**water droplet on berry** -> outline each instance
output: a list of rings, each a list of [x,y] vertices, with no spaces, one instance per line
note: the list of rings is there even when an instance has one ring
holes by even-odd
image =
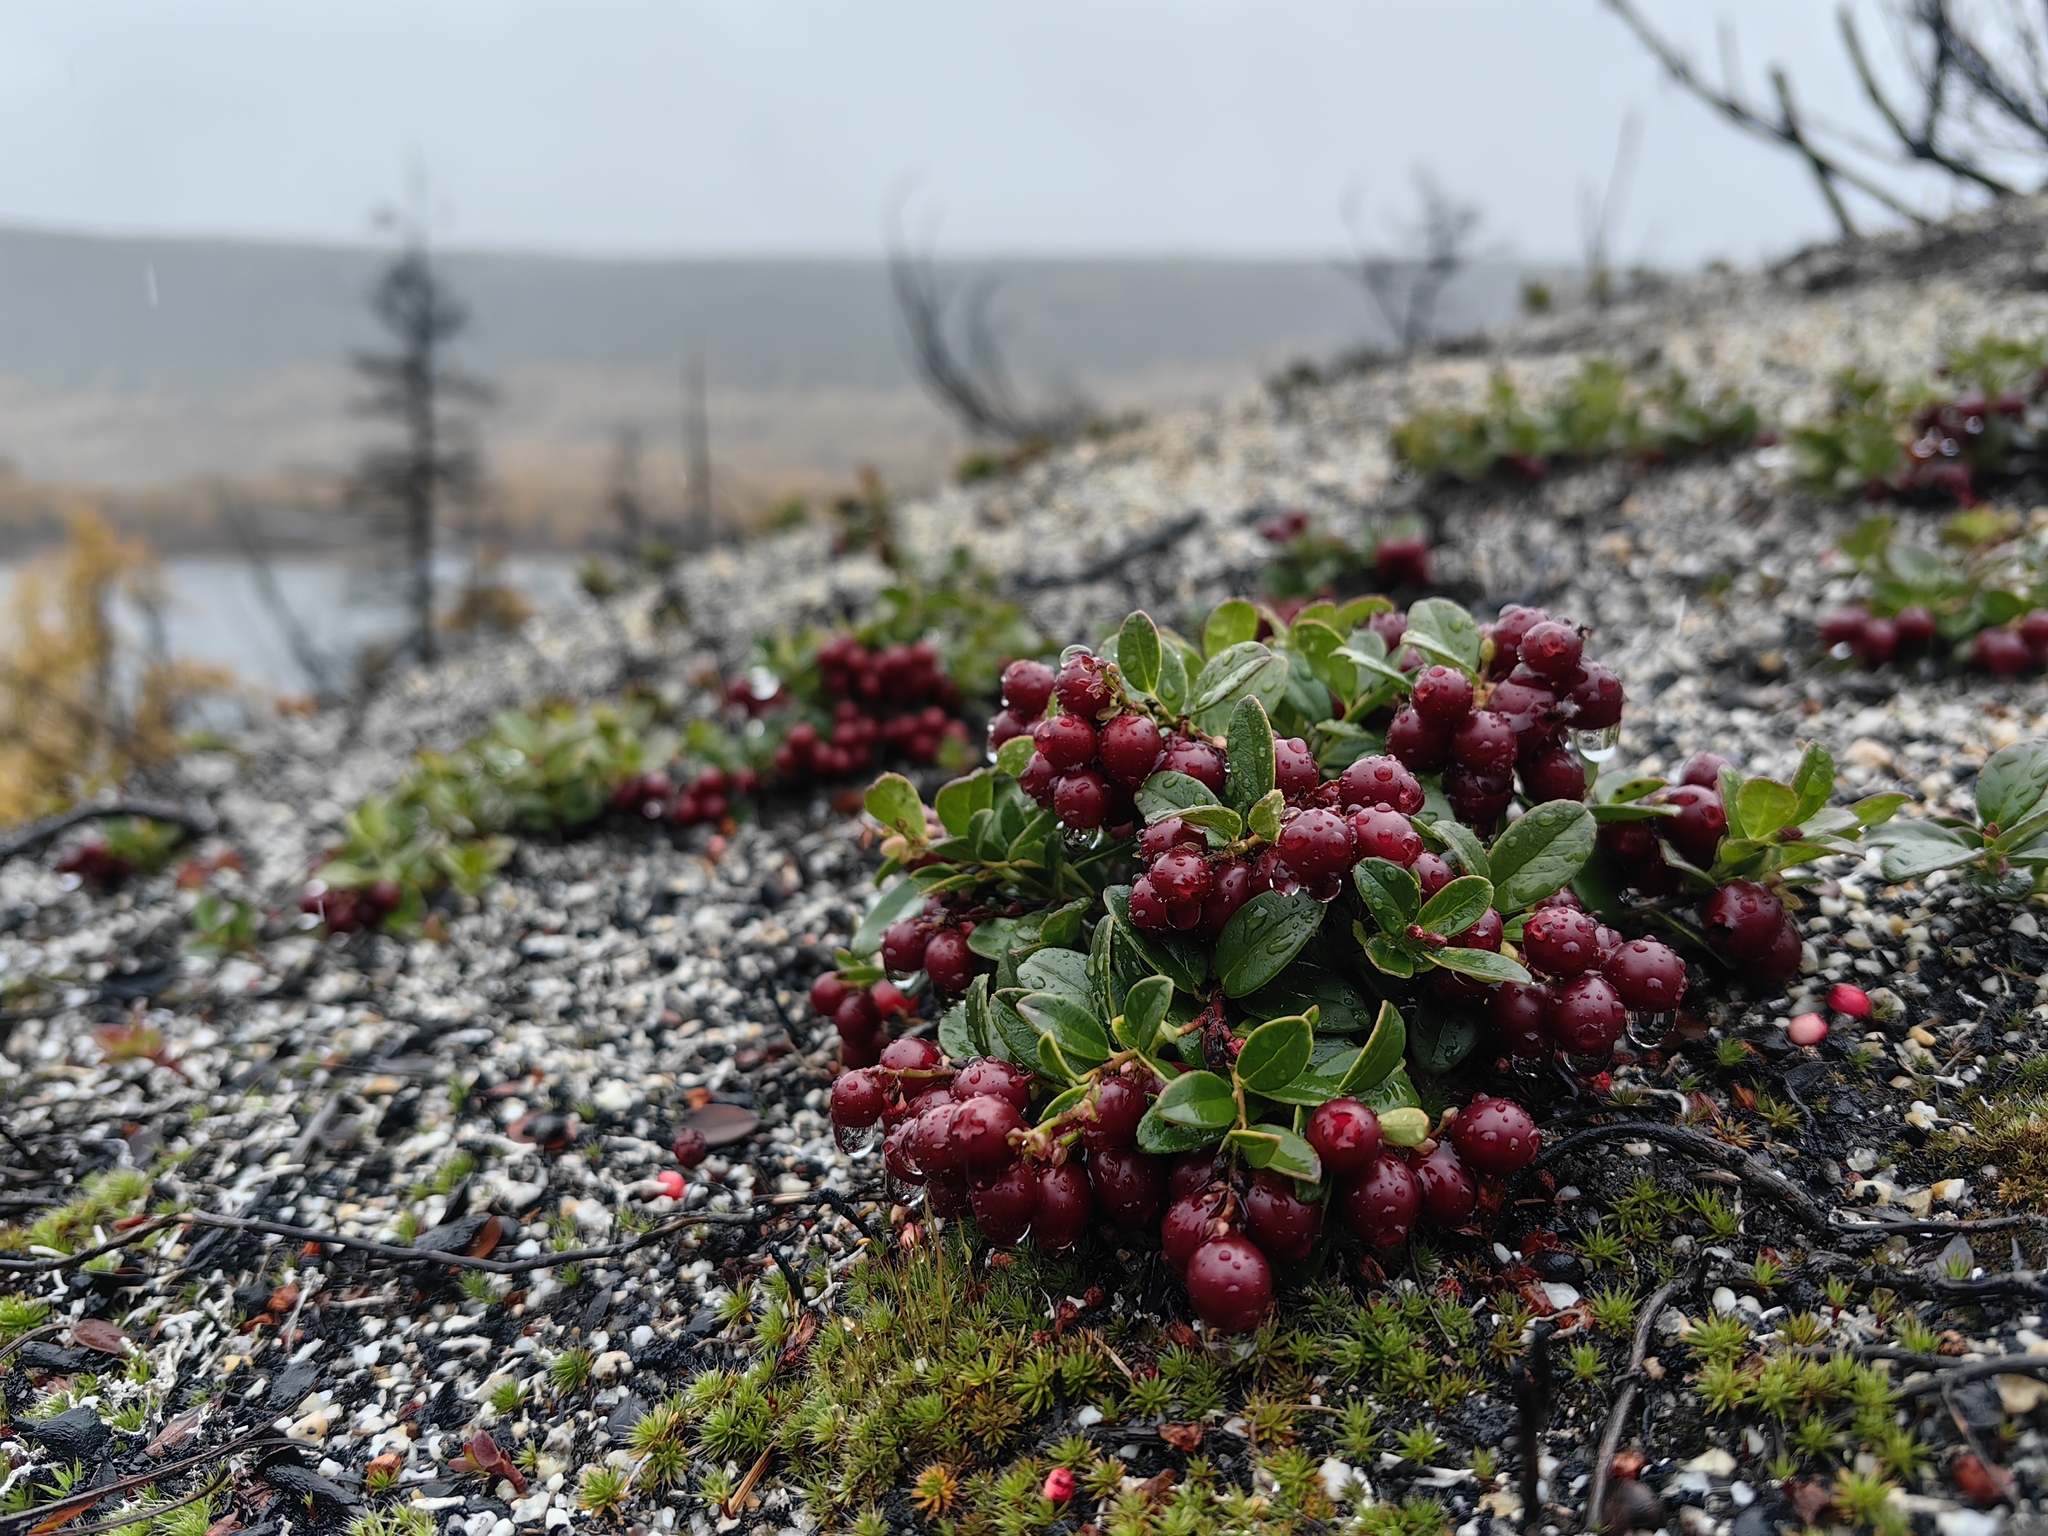
[[[853,1159],[861,1159],[870,1154],[880,1143],[882,1132],[880,1124],[868,1127],[857,1127],[845,1126],[835,1127],[835,1141],[841,1152]]]
[[[1574,733],[1574,743],[1580,755],[1589,762],[1600,763],[1610,759],[1617,753],[1620,736],[1619,724],[1595,730],[1582,730]]]

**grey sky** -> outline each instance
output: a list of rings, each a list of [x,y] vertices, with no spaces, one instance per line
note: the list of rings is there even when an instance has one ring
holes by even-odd
[[[1604,176],[1624,113],[1640,109],[1646,134],[1618,254],[1675,265],[1780,252],[1830,229],[1804,175],[1788,158],[1751,143],[1666,86],[1622,25],[1592,0],[423,0],[8,0],[0,16],[0,221],[89,229],[360,240],[417,153],[442,196],[441,234],[459,244],[597,253],[874,253],[890,200],[913,187],[912,217],[949,251],[1324,254],[1346,243],[1337,210],[1347,187],[1363,184],[1377,231],[1408,210],[1410,168],[1427,162],[1446,185],[1484,205],[1488,238],[1526,258],[1572,258],[1578,249],[1578,186]],[[1647,0],[1652,14],[1711,57],[1717,18],[1735,23],[1753,79],[1773,57],[1793,60],[1811,108],[1853,117],[1858,104],[1837,58],[1832,0]]]

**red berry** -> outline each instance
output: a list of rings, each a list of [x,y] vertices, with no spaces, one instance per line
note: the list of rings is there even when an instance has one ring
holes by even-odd
[[[1520,1060],[1537,1060],[1549,1054],[1552,1047],[1546,1021],[1552,997],[1551,989],[1540,983],[1505,983],[1496,988],[1490,1003],[1491,1019],[1499,1048]]]
[[[1705,787],[1681,785],[1663,791],[1658,798],[1661,803],[1680,807],[1680,815],[1656,823],[1658,833],[1688,862],[1701,870],[1711,866],[1728,824],[1719,794]]]
[[[809,999],[814,1012],[825,1017],[834,1017],[850,989],[835,973],[827,972],[814,979],[809,992]]]
[[[1471,1216],[1477,1201],[1477,1187],[1454,1147],[1448,1142],[1440,1142],[1427,1156],[1417,1159],[1412,1167],[1420,1188],[1422,1215],[1436,1226],[1452,1229],[1462,1226]]]
[[[1583,637],[1576,628],[1554,621],[1546,621],[1532,626],[1525,632],[1519,650],[1519,662],[1541,677],[1553,683],[1566,682],[1579,669],[1583,648]]]
[[[1059,1253],[1071,1246],[1085,1230],[1092,1214],[1093,1205],[1088,1177],[1078,1163],[1069,1162],[1057,1166],[1047,1165],[1040,1170],[1032,1223],[1035,1244],[1048,1253]]]
[[[1517,749],[1514,729],[1506,717],[1491,709],[1474,712],[1459,726],[1452,737],[1451,754],[1454,761],[1461,766],[1472,769],[1504,770],[1514,765]]]
[[[1560,743],[1540,753],[1535,759],[1522,765],[1520,776],[1524,793],[1532,803],[1552,801],[1583,801],[1587,791],[1587,778],[1584,764],[1576,753]]]
[[[1018,778],[1019,788],[1030,798],[1041,806],[1050,807],[1057,773],[1050,761],[1041,753],[1035,753]]]
[[[1391,1153],[1382,1154],[1343,1187],[1341,1196],[1346,1223],[1370,1246],[1383,1249],[1399,1245],[1409,1237],[1420,1210],[1421,1194],[1419,1182],[1409,1165]]]
[[[1510,1100],[1481,1095],[1458,1114],[1448,1134],[1464,1163],[1483,1174],[1506,1175],[1518,1172],[1534,1160],[1541,1148],[1541,1136],[1528,1109]]]
[[[1450,733],[1426,723],[1411,705],[1395,714],[1386,732],[1387,751],[1415,773],[1432,773],[1440,770],[1449,761],[1451,749]]]
[[[1455,729],[1471,711],[1473,702],[1473,685],[1462,671],[1445,665],[1432,665],[1419,674],[1414,683],[1412,705],[1425,722],[1440,729]]]
[[[1011,663],[1001,676],[1002,697],[1016,715],[1024,721],[1034,720],[1042,715],[1054,689],[1054,674],[1051,668],[1038,661],[1020,660]]]
[[[1688,757],[1679,771],[1677,783],[1700,787],[1718,791],[1720,771],[1732,765],[1724,755],[1708,751],[1700,751]]]
[[[1088,1177],[1095,1204],[1108,1219],[1127,1229],[1140,1229],[1150,1224],[1157,1216],[1164,1197],[1164,1174],[1159,1159],[1131,1148],[1089,1151]]]
[[[940,1048],[930,1039],[904,1037],[890,1042],[882,1051],[879,1065],[886,1070],[896,1072],[923,1072],[936,1068],[944,1058]]]
[[[1552,1036],[1569,1054],[1601,1057],[1609,1053],[1627,1025],[1627,1011],[1613,985],[1598,972],[1587,972],[1563,984],[1554,994],[1546,1018]]]
[[[703,1134],[695,1129],[685,1128],[677,1133],[672,1143],[672,1152],[679,1165],[685,1168],[694,1168],[703,1162],[709,1151],[708,1144]]]
[[[1300,1199],[1294,1179],[1263,1170],[1254,1177],[1244,1199],[1247,1236],[1270,1258],[1298,1262],[1307,1258],[1321,1232],[1322,1206]]]
[[[1006,1098],[989,1095],[967,1099],[955,1112],[951,1125],[951,1137],[961,1166],[970,1174],[987,1175],[1000,1171],[1016,1159],[1017,1151],[1009,1140],[1011,1133],[1024,1129],[1024,1122],[1016,1107]]]
[[[1278,841],[1279,853],[1291,872],[1304,883],[1312,883],[1349,868],[1357,857],[1352,832],[1342,816],[1329,810],[1314,808],[1296,814],[1283,828]]]
[[[1775,944],[1786,913],[1780,898],[1768,888],[1753,881],[1734,881],[1717,889],[1702,907],[1702,926],[1708,943],[1720,956],[1737,961],[1761,960]]]
[[[1384,859],[1404,867],[1413,867],[1424,852],[1422,840],[1408,817],[1393,809],[1376,807],[1352,812],[1346,820],[1358,858]]]
[[[1007,1099],[1021,1114],[1029,1109],[1033,1078],[1030,1073],[999,1058],[983,1057],[970,1060],[958,1071],[952,1085],[954,1096],[965,1099],[981,1096],[993,1096]]]
[[[1146,877],[1154,890],[1167,902],[1199,901],[1206,897],[1213,884],[1213,876],[1209,865],[1200,853],[1188,848],[1180,848],[1162,854],[1150,864]]]
[[[1559,713],[1580,729],[1603,730],[1619,724],[1625,707],[1625,691],[1620,680],[1608,667],[1596,662],[1586,664],[1559,699]]]
[[[1151,774],[1163,750],[1162,735],[1157,725],[1143,715],[1123,714],[1112,717],[1100,729],[1098,750],[1103,767],[1113,778],[1130,785],[1142,784]]]
[[[1177,738],[1169,742],[1156,770],[1178,772],[1189,776],[1204,784],[1212,793],[1221,795],[1225,789],[1226,765],[1223,755],[1209,743]]]
[[[1134,1145],[1139,1123],[1148,1108],[1148,1099],[1139,1089],[1121,1078],[1108,1078],[1098,1084],[1091,1110],[1092,1117],[1083,1130],[1082,1140],[1092,1153],[1120,1150]]]
[[[835,1127],[861,1129],[873,1126],[881,1119],[885,1105],[885,1096],[881,1085],[873,1075],[864,1071],[843,1072],[832,1084],[830,1104],[831,1120]]]
[[[1346,809],[1388,808],[1409,817],[1420,812],[1424,803],[1424,792],[1412,773],[1398,758],[1382,755],[1361,758],[1348,766],[1337,780],[1340,802]]]
[[[1065,662],[1056,674],[1054,690],[1062,708],[1067,714],[1092,721],[1109,710],[1118,702],[1116,685],[1109,678],[1101,660],[1091,654],[1080,653]]]
[[[1191,1304],[1206,1326],[1224,1333],[1242,1333],[1257,1327],[1270,1311],[1273,1299],[1272,1268],[1259,1248],[1246,1239],[1235,1237],[1213,1238],[1196,1249],[1187,1262],[1185,1278]]]
[[[1306,1128],[1305,1137],[1329,1174],[1340,1175],[1355,1172],[1365,1167],[1380,1155],[1384,1147],[1383,1133],[1376,1112],[1353,1097],[1344,1097],[1327,1101],[1312,1112]]]
[[[1661,1014],[1675,1010],[1687,990],[1688,978],[1684,960],[1671,948],[1655,940],[1641,939],[1624,944],[1602,961],[1602,972],[1614,987],[1623,1004],[1632,1011]]]
[[[1037,1201],[1038,1173],[1034,1165],[1018,1160],[996,1176],[975,1181],[971,1186],[970,1204],[975,1220],[990,1243],[1000,1247],[1014,1246],[1022,1240],[1030,1226]]]
[[[926,932],[914,919],[903,919],[888,926],[883,935],[881,946],[881,956],[884,964],[889,970],[900,973],[914,972],[922,968],[926,943]]]
[[[924,968],[933,985],[941,991],[956,993],[965,991],[973,978],[973,957],[966,938],[958,929],[937,930],[928,940],[924,957]]]
[[[2012,676],[2024,671],[2033,661],[2033,655],[2022,636],[2010,629],[1996,628],[1979,631],[1972,641],[1972,662],[1996,676]]]
[[[1043,721],[1035,728],[1035,739],[1038,751],[1058,770],[1076,769],[1093,761],[1099,748],[1096,729],[1087,720],[1073,714],[1062,714]]]
[[[1111,803],[1110,785],[1102,774],[1092,768],[1061,774],[1054,784],[1052,805],[1055,815],[1068,827],[1083,830],[1091,830],[1102,826],[1107,818]]]
[[[1417,856],[1410,867],[1418,880],[1423,900],[1427,900],[1455,878],[1457,873],[1446,860],[1432,852],[1424,851]]]
[[[1531,968],[1545,975],[1558,978],[1569,978],[1590,969],[1598,959],[1596,936],[1599,925],[1591,915],[1573,908],[1554,907],[1537,910],[1526,920],[1522,941],[1522,954]]]

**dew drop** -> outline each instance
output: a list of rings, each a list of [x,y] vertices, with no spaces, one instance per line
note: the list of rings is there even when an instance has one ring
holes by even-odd
[[[1580,755],[1588,761],[1597,764],[1611,759],[1617,753],[1620,734],[1619,724],[1596,730],[1582,730],[1575,733],[1575,744]]]
[[[835,1141],[841,1152],[854,1159],[861,1159],[871,1154],[881,1140],[880,1126],[861,1127],[841,1126],[834,1129]]]

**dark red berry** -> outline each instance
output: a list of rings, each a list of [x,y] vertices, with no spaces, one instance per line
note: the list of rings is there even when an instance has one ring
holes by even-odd
[[[989,1243],[1001,1247],[1014,1246],[1022,1241],[1031,1224],[1036,1207],[1039,1181],[1037,1169],[1030,1163],[1019,1161],[992,1177],[975,1181],[971,1186],[970,1205],[975,1219]]]
[[[1420,1189],[1422,1215],[1434,1225],[1448,1229],[1459,1228],[1471,1217],[1477,1201],[1477,1186],[1451,1142],[1440,1142],[1429,1154],[1416,1160],[1413,1167]]]
[[[1409,1237],[1420,1210],[1421,1193],[1419,1182],[1408,1164],[1392,1153],[1383,1153],[1344,1186],[1340,1199],[1347,1224],[1370,1246],[1383,1249],[1397,1246]]]
[[[1541,1148],[1541,1136],[1528,1109],[1510,1100],[1480,1095],[1460,1112],[1450,1128],[1450,1138],[1464,1163],[1483,1174],[1506,1175],[1518,1172],[1534,1160]]]
[[[677,1133],[673,1140],[672,1151],[677,1163],[684,1168],[694,1168],[703,1162],[709,1151],[708,1143],[702,1132],[688,1127]]]
[[[890,925],[884,932],[881,945],[881,956],[884,964],[889,970],[900,973],[914,972],[922,968],[926,941],[926,932],[914,919],[904,919]]]
[[[1209,743],[1177,738],[1169,742],[1156,770],[1182,773],[1204,784],[1212,793],[1221,795],[1225,789],[1226,765],[1223,755]]]
[[[1567,978],[1578,975],[1594,966],[1598,959],[1596,938],[1599,925],[1591,915],[1573,908],[1552,907],[1532,913],[1525,924],[1521,946],[1523,955],[1530,968],[1550,977]]]
[[[1139,1123],[1148,1108],[1148,1100],[1140,1090],[1122,1078],[1108,1078],[1099,1083],[1089,1110],[1091,1117],[1083,1131],[1083,1141],[1092,1153],[1120,1150],[1134,1145]]]
[[[1626,1007],[1637,1012],[1660,1013],[1674,1011],[1687,990],[1688,978],[1684,960],[1671,948],[1655,940],[1641,939],[1625,943],[1602,961],[1602,972],[1610,981]]]
[[[1099,748],[1096,729],[1087,720],[1073,714],[1062,714],[1043,721],[1035,728],[1035,739],[1038,751],[1058,770],[1076,769],[1093,761]]]
[[[1321,1232],[1322,1205],[1300,1199],[1294,1179],[1263,1170],[1255,1176],[1244,1198],[1246,1234],[1269,1258],[1297,1262],[1307,1258]]]
[[[973,978],[973,957],[965,936],[956,929],[947,928],[932,934],[927,943],[924,959],[924,968],[933,985],[943,992],[956,993],[965,991]]]
[[[1164,1193],[1164,1173],[1159,1158],[1132,1148],[1091,1151],[1088,1160],[1088,1177],[1095,1204],[1109,1220],[1126,1229],[1140,1229],[1150,1224],[1160,1212]]]
[[[1442,769],[1449,760],[1451,751],[1451,736],[1449,732],[1427,724],[1411,705],[1396,712],[1386,733],[1386,750],[1414,773],[1433,773]]]
[[[1701,870],[1711,866],[1727,827],[1726,816],[1718,792],[1699,786],[1681,785],[1662,791],[1658,798],[1662,804],[1679,806],[1680,815],[1655,823],[1659,834],[1688,862]]]
[[[1347,819],[1357,857],[1384,859],[1405,867],[1413,867],[1424,851],[1422,840],[1408,817],[1392,809],[1376,807],[1352,812]]]
[[[1349,765],[1337,779],[1340,802],[1346,809],[1388,808],[1410,817],[1420,812],[1424,803],[1423,789],[1412,773],[1397,757],[1382,755],[1361,758]]]
[[[1158,726],[1144,715],[1122,714],[1113,717],[1102,725],[1099,734],[1098,751],[1103,767],[1111,777],[1130,785],[1142,784],[1151,774],[1163,750],[1163,738]]]
[[[1547,1016],[1552,997],[1551,989],[1541,983],[1505,983],[1496,988],[1490,1003],[1491,1020],[1499,1048],[1519,1060],[1538,1060],[1550,1053],[1551,1041],[1547,1025]]]
[[[1030,1073],[999,1058],[984,1057],[970,1060],[956,1074],[951,1088],[955,1096],[964,1099],[980,1096],[994,1096],[1006,1099],[1021,1113],[1028,1111],[1033,1079]]]
[[[1104,776],[1093,768],[1064,773],[1055,781],[1052,802],[1054,813],[1063,824],[1075,829],[1092,830],[1105,824],[1111,804],[1110,786]]]
[[[895,1072],[922,1072],[934,1069],[942,1062],[943,1054],[935,1042],[924,1038],[904,1037],[890,1042],[882,1051],[879,1064],[883,1069]]]
[[[1313,808],[1297,814],[1283,827],[1278,842],[1280,855],[1294,875],[1304,882],[1311,883],[1349,868],[1357,857],[1352,832],[1343,817],[1330,810]]]
[[[809,1000],[814,1012],[825,1017],[835,1017],[850,988],[835,973],[827,972],[814,979],[809,992]]]
[[[835,1127],[861,1129],[873,1126],[882,1118],[886,1100],[881,1084],[871,1073],[864,1071],[849,1071],[841,1074],[832,1085],[830,1104],[830,1116]]]
[[[1384,1138],[1376,1112],[1354,1098],[1344,1097],[1326,1101],[1311,1113],[1304,1135],[1329,1174],[1341,1175],[1359,1171],[1378,1157],[1384,1148]]]
[[[1227,1237],[1209,1240],[1196,1249],[1187,1262],[1185,1278],[1191,1304],[1206,1326],[1224,1333],[1243,1333],[1259,1326],[1271,1309],[1273,1298],[1273,1280],[1270,1265],[1258,1247],[1244,1238]]]
[[[1040,1170],[1032,1223],[1034,1243],[1046,1252],[1056,1254],[1070,1247],[1086,1229],[1093,1210],[1089,1178],[1078,1163],[1068,1162],[1057,1166],[1047,1165]]]
[[[1320,769],[1305,740],[1298,738],[1276,738],[1275,743],[1275,786],[1281,790],[1284,799],[1293,801],[1314,791],[1321,782]]]
[[[1519,650],[1519,663],[1553,684],[1568,681],[1579,669],[1584,639],[1577,629],[1555,621],[1546,621],[1530,627],[1523,636]]]
[[[1412,705],[1425,722],[1440,729],[1455,729],[1472,710],[1473,688],[1468,677],[1458,669],[1442,665],[1431,665],[1416,677],[1413,690]]]
[[[1054,674],[1051,668],[1038,661],[1020,660],[1012,663],[1003,672],[1001,682],[1003,699],[1021,720],[1030,721],[1042,715],[1054,689]]]
[[[1599,972],[1586,972],[1558,987],[1546,1016],[1550,1032],[1559,1045],[1571,1055],[1603,1056],[1609,1053],[1627,1026],[1627,1011],[1613,985]]]
[[[1456,729],[1452,739],[1452,758],[1458,765],[1471,769],[1500,771],[1511,767],[1515,761],[1517,748],[1514,729],[1506,717],[1491,709],[1474,712]]]

